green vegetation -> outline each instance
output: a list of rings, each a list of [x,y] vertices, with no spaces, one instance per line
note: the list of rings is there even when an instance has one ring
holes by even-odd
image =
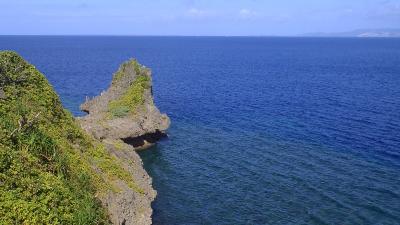
[[[14,52],[0,52],[0,90],[4,92],[0,98],[0,224],[109,224],[108,216],[95,196],[104,193],[109,190],[115,190],[109,182],[118,179],[125,181],[131,188],[141,193],[143,192],[134,183],[129,173],[122,168],[117,158],[109,154],[103,145],[85,134],[76,123],[70,113],[63,108],[58,97],[43,75]]]
[[[143,104],[145,100],[144,95],[145,90],[150,87],[150,77],[145,74],[136,73],[139,74],[136,78],[126,92],[120,98],[109,103],[108,110],[112,117],[123,117],[131,113],[135,113],[138,107]]]
[[[103,142],[113,145],[117,150],[121,150],[125,148],[126,143],[121,140],[122,139],[119,139],[115,140],[106,140]]]
[[[98,144],[94,150],[88,152],[91,159],[93,159],[96,165],[105,173],[107,180],[112,181],[116,179],[122,180],[132,189],[139,193],[144,194],[144,191],[137,186],[133,181],[131,175],[125,170],[121,166],[121,162],[116,157],[109,154],[108,153],[105,148],[103,144]],[[118,187],[111,185],[111,187],[115,192],[119,192]],[[117,148],[118,145],[114,146]]]
[[[126,72],[127,69],[128,71],[128,68],[133,68],[133,69],[137,75],[141,74],[142,67],[136,60],[132,59],[128,61],[123,63],[120,67],[119,69],[114,75],[113,79],[112,84],[116,84],[119,81],[125,76]]]

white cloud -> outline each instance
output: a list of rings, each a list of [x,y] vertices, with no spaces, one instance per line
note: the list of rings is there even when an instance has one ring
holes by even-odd
[[[254,18],[258,16],[258,13],[254,11],[247,9],[241,9],[239,12],[239,14],[240,18],[247,19]]]
[[[350,8],[347,8],[343,10],[343,13],[347,14],[351,14],[355,11],[354,10]]]
[[[196,8],[192,8],[188,10],[187,10],[185,14],[190,17],[195,17],[197,18],[206,17],[212,14],[211,13],[211,12],[205,10],[201,10]]]

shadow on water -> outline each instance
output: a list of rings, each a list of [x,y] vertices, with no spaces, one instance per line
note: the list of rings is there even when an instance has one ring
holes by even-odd
[[[125,142],[125,143],[130,145],[136,148],[139,147],[141,147],[147,145],[154,145],[160,140],[168,137],[167,134],[164,133],[158,130],[157,131],[153,133],[149,133],[141,136],[135,137],[124,138],[121,140]]]

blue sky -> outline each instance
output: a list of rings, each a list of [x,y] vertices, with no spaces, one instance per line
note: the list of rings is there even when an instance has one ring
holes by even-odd
[[[0,0],[0,34],[72,34],[83,35],[88,34],[111,35],[294,35],[312,32],[332,32],[345,31],[363,28],[400,28],[400,0],[257,0],[117,0]]]

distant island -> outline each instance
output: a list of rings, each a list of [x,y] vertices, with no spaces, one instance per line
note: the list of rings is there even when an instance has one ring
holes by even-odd
[[[301,35],[301,36],[314,37],[400,37],[400,29],[360,29],[346,32],[330,33],[319,32],[315,33],[309,33]]]

